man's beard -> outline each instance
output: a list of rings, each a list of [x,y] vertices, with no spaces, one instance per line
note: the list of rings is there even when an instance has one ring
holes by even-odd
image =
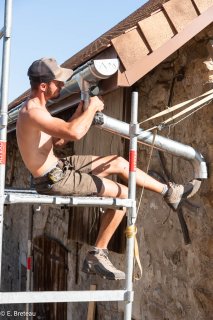
[[[45,97],[49,100],[55,100],[59,98],[60,96],[60,90],[59,93],[56,95],[58,96],[53,96],[53,95],[49,86],[48,86],[45,92]]]
[[[52,97],[51,100],[54,100],[59,98],[60,96],[60,91],[57,96]]]

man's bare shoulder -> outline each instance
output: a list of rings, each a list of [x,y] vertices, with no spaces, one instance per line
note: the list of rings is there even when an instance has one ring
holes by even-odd
[[[35,103],[31,100],[29,100],[24,103],[20,111],[19,112],[19,120],[24,121],[24,120],[28,120],[28,122],[31,118],[33,120],[34,118],[50,116],[50,114],[47,110],[46,107],[43,107]]]
[[[26,100],[22,107],[20,111],[21,114],[30,113],[34,110],[40,110],[42,113],[42,111],[46,113],[49,113],[46,108],[47,107],[42,107],[42,106],[36,103],[32,100],[28,100],[27,102]]]

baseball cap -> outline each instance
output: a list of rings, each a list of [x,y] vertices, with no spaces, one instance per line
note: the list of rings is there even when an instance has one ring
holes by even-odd
[[[40,82],[45,82],[45,83],[49,82],[53,80],[61,81],[65,82],[66,81],[73,75],[73,71],[72,69],[64,68],[60,67],[57,63],[57,61],[53,58],[41,58],[41,59],[34,61],[29,68],[28,71],[27,75],[28,75],[30,80],[34,80]]]

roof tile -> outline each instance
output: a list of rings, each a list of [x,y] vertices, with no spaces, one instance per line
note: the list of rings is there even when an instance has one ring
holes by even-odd
[[[127,33],[123,34],[120,36],[112,40],[112,43],[120,58],[125,68],[128,69],[133,63],[138,62],[138,61],[149,53],[149,50],[144,42],[141,37],[137,29],[134,29]],[[129,46],[126,44],[130,44]]]
[[[178,0],[173,0],[164,4],[163,6],[166,12],[172,23],[177,31],[178,32],[179,32],[184,29],[185,26],[198,16],[198,15],[194,6],[191,1],[192,0],[186,0],[182,1]]]
[[[144,35],[149,45],[153,51],[159,47],[168,40],[173,37],[175,33],[173,31],[171,25],[170,25],[168,20],[163,11],[161,11],[143,20],[138,23],[140,28]]]
[[[204,12],[206,10],[211,6],[213,5],[213,0],[193,0],[200,13]]]

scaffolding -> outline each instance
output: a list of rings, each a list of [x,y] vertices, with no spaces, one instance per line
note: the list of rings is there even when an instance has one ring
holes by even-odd
[[[193,187],[191,192],[188,197],[194,195],[198,190],[202,180],[207,178],[207,167],[203,156],[192,147],[147,131],[142,130],[139,126],[138,121],[138,94],[136,91],[132,92],[131,101],[131,119],[130,124],[121,121],[99,113],[95,116],[94,123],[98,127],[126,138],[130,140],[129,151],[129,169],[128,192],[128,199],[91,197],[69,197],[41,195],[37,194],[34,190],[5,189],[6,144],[6,138],[8,130],[8,123],[13,126],[12,130],[14,130],[14,124],[21,106],[20,104],[10,112],[8,120],[8,93],[9,71],[10,41],[12,13],[12,0],[5,0],[5,16],[4,27],[0,31],[0,38],[4,38],[2,66],[2,74],[0,116],[0,265],[2,260],[3,215],[4,204],[24,203],[41,204],[49,204],[75,206],[110,207],[116,208],[127,207],[127,222],[126,261],[125,273],[126,275],[125,286],[123,290],[71,291],[54,291],[50,292],[46,291],[32,292],[0,292],[0,304],[18,304],[62,302],[116,301],[122,301],[125,303],[124,314],[124,320],[130,320],[132,312],[132,305],[134,297],[132,277],[133,278],[134,245],[135,241],[135,224],[137,215],[136,206],[136,176],[137,142],[142,143],[156,148],[189,161],[192,165],[194,173],[193,180],[190,182]],[[96,84],[101,79],[106,79],[117,71],[118,67],[118,59],[108,59],[107,61],[99,60],[91,61],[75,70],[73,77],[62,91],[63,98],[67,97],[80,88],[81,93],[81,97],[87,105],[89,94],[97,94],[98,90]],[[62,103],[56,104],[52,110],[53,114],[68,108],[69,104],[65,98]],[[202,104],[213,99],[209,92],[207,92],[208,97],[198,103]],[[0,267],[0,285],[1,283],[1,265]],[[194,107],[198,105],[195,102]]]
[[[7,140],[8,110],[8,94],[9,76],[10,44],[12,16],[12,0],[5,0],[5,13],[4,26],[0,33],[1,38],[4,40],[3,48],[2,71],[0,123],[0,262],[2,262],[3,217],[4,208],[4,204],[19,203],[28,203],[51,204],[59,205],[64,204],[72,206],[123,207],[127,207],[127,226],[134,229],[136,217],[136,203],[135,199],[136,189],[136,166],[137,144],[137,123],[138,95],[137,91],[132,93],[132,101],[131,106],[132,110],[131,121],[129,128],[130,136],[130,165],[129,192],[128,199],[122,199],[87,197],[68,197],[39,195],[32,191],[27,193],[23,190],[13,190],[5,189],[6,144]],[[130,320],[132,312],[133,292],[132,278],[133,270],[134,234],[132,231],[132,235],[128,235],[127,240],[126,267],[126,282],[124,290],[71,291],[67,291],[49,292],[45,291],[33,292],[0,292],[0,304],[18,304],[62,302],[78,302],[101,301],[121,301],[125,302],[124,319]],[[88,93],[87,81],[79,84],[85,100]],[[0,284],[2,274],[0,269]]]
[[[7,130],[7,126],[8,114],[7,116],[8,108],[8,96],[9,78],[10,56],[10,43],[11,37],[12,15],[12,0],[5,0],[5,8],[4,21],[4,25],[0,33],[0,38],[3,38],[3,44],[2,67],[2,72],[0,104],[0,288],[1,286],[1,275],[2,253],[3,221],[4,203],[4,196],[5,176],[6,154]]]

